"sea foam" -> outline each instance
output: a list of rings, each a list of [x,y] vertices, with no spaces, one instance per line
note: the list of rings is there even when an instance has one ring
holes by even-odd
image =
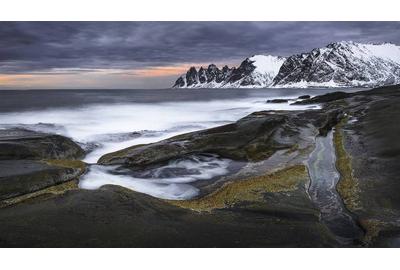
[[[104,154],[119,150],[134,145],[151,143],[184,133],[214,127],[233,122],[255,111],[268,110],[302,110],[311,107],[290,105],[289,103],[281,104],[266,103],[266,99],[258,97],[250,97],[248,98],[221,100],[144,103],[126,103],[92,104],[60,109],[46,109],[33,111],[0,113],[0,128],[17,127],[63,135],[71,138],[81,144],[88,152],[83,161],[93,164]],[[127,173],[116,172],[115,168],[93,165],[87,175],[82,177],[80,187],[91,189],[108,184],[113,184],[122,186],[157,197],[173,199],[186,199],[198,195],[198,189],[188,183],[225,174],[227,169],[225,165],[227,161],[221,162],[214,157],[217,167],[207,166],[201,167],[203,162],[208,163],[204,159],[200,162],[192,160],[181,160],[167,166],[184,167],[189,173],[192,166],[196,167],[191,175],[183,175],[171,177],[155,176],[145,178],[133,177]],[[291,98],[286,96],[268,98]],[[168,167],[159,169],[165,171]],[[314,109],[319,107],[314,105]]]

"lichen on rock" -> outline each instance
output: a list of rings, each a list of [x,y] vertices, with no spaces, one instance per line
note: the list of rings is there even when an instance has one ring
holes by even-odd
[[[197,211],[210,211],[215,209],[219,209],[232,207],[241,202],[258,202],[263,200],[264,193],[289,192],[295,190],[300,184],[304,184],[308,179],[307,168],[303,165],[297,165],[274,172],[248,178],[224,184],[221,188],[208,195],[198,199],[182,201],[169,201],[170,203],[184,208],[188,208]]]
[[[337,189],[344,202],[346,206],[350,211],[354,212],[361,209],[360,199],[359,195],[360,191],[359,186],[357,180],[353,175],[351,160],[350,156],[347,153],[344,146],[342,131],[342,126],[346,120],[342,120],[336,127],[334,133],[334,142],[336,153],[337,158],[336,163],[337,168],[340,174],[340,178],[337,185]]]

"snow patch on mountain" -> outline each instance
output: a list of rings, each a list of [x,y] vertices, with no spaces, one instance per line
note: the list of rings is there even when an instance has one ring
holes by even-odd
[[[288,58],[282,66],[278,74],[274,79],[274,87],[281,87],[372,87],[376,86],[400,83],[400,47],[390,43],[376,44],[366,44],[344,41],[342,42],[332,43],[322,48],[317,48],[308,53],[294,55]]]
[[[367,55],[371,55],[384,59],[388,61],[392,61],[397,63],[400,64],[400,46],[396,46],[395,44],[389,43],[385,43],[381,44],[358,44],[358,47]]]
[[[278,74],[279,70],[281,66],[285,60],[285,58],[268,55],[255,55],[251,57],[248,59],[254,63],[252,64],[256,67],[255,71],[262,74],[270,73],[271,74]]]
[[[191,67],[186,74],[182,75],[175,83],[173,87],[176,88],[244,88],[248,87],[253,88],[263,88],[271,86],[275,77],[278,73],[280,67],[286,59],[281,57],[266,55],[255,55],[244,60],[239,67],[230,68],[226,66],[221,69],[217,68],[215,65],[211,65],[206,69],[202,67],[198,70],[194,67]]]
[[[321,48],[316,48],[307,53],[296,54],[287,58],[268,55],[255,55],[244,60],[239,67],[230,68],[226,66],[221,69],[212,64],[207,68],[202,67],[198,70],[192,66],[187,73],[178,78],[173,87],[178,88],[267,88],[271,87],[282,88],[331,87],[373,87],[400,83],[400,46],[391,43],[375,44],[366,44],[349,41],[342,41],[329,44]]]

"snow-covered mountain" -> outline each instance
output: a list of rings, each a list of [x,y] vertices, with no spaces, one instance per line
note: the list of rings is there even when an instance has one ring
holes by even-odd
[[[400,47],[390,43],[376,44],[365,44],[350,42],[338,42],[327,45],[326,47],[314,49],[311,52],[290,56],[283,64],[278,74],[274,79],[274,86],[295,87],[311,87],[315,86],[330,87],[338,87],[375,86],[400,83]]]
[[[255,88],[280,87],[368,87],[400,83],[400,46],[389,43],[377,44],[366,44],[343,41],[329,44],[325,47],[313,49],[311,52],[293,55],[287,58],[267,55],[258,55],[245,59],[238,68],[230,68],[226,66],[220,70],[214,65],[210,65],[207,69],[201,68],[197,71],[193,66],[188,72],[177,80],[173,87],[182,88],[234,88],[251,87]]]
[[[178,78],[173,87],[180,88],[236,88],[247,87],[262,88],[271,86],[276,75],[277,75],[282,64],[286,58],[267,55],[255,55],[244,60],[238,68],[230,68],[225,66],[221,69],[212,64],[206,69],[202,67],[198,70],[194,67],[190,68],[187,73]]]

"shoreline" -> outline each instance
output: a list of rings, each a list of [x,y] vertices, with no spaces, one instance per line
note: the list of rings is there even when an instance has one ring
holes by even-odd
[[[393,120],[375,112],[381,109],[380,104],[394,106],[400,97],[397,92],[398,86],[378,90],[364,91],[344,96],[331,94],[310,99],[310,103],[324,101],[321,110],[289,111],[264,111],[253,113],[232,124],[183,134],[161,141],[118,151],[119,158],[114,160],[111,152],[103,161],[104,165],[111,163],[135,174],[163,166],[169,161],[202,153],[216,154],[221,158],[227,158],[244,163],[235,174],[226,177],[219,185],[198,187],[208,191],[198,198],[192,200],[174,201],[162,200],[117,186],[106,185],[94,190],[77,189],[73,181],[52,188],[39,190],[37,195],[49,193],[53,195],[25,201],[0,209],[0,227],[5,233],[0,246],[57,246],[61,247],[82,246],[98,247],[108,245],[123,247],[165,246],[274,247],[339,247],[343,245],[321,220],[321,212],[314,204],[308,192],[311,177],[304,164],[310,157],[316,135],[324,136],[329,132],[334,132],[334,145],[337,152],[336,167],[343,177],[350,170],[353,178],[359,179],[359,201],[363,207],[351,209],[359,218],[359,224],[366,229],[365,241],[369,246],[390,244],[394,236],[388,236],[400,228],[395,222],[396,200],[394,193],[398,184],[383,174],[379,179],[393,188],[388,190],[381,185],[376,186],[368,176],[376,176],[373,166],[365,166],[366,162],[371,162],[365,154],[372,153],[377,161],[391,157],[391,167],[385,167],[386,175],[396,174],[396,157],[389,152],[379,153],[374,149],[385,150],[381,145],[390,133],[385,132],[376,137],[364,136],[376,127],[383,128],[382,123]],[[52,161],[48,166],[76,166],[75,161]],[[346,197],[339,181],[337,188],[347,206]],[[356,118],[357,122],[343,122],[347,115]],[[355,160],[350,169],[346,165],[350,162],[350,156]],[[25,229],[13,232],[15,226]],[[25,213],[29,213],[30,220],[24,219]],[[166,240],[172,238],[176,239],[174,243]],[[368,144],[365,148],[357,142]]]

